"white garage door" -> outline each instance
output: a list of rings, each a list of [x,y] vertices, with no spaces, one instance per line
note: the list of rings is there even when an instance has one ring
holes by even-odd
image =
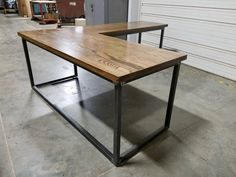
[[[140,20],[156,22],[168,23],[169,27],[166,29],[164,43],[164,47],[176,48],[188,54],[188,59],[185,63],[198,68],[223,76],[231,79],[236,80],[236,0],[140,0],[140,8],[139,10]],[[144,33],[142,42],[151,45],[157,45],[158,42],[159,32]]]

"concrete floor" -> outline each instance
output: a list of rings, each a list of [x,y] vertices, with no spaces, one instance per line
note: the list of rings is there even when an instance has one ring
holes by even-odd
[[[6,17],[0,14],[0,133],[0,177],[104,177],[214,177],[236,177],[236,82],[231,81],[193,68],[183,65],[181,69],[170,130],[155,140],[146,148],[134,157],[124,167],[116,168],[73,128],[56,113],[54,112],[31,90],[26,67],[21,41],[17,35],[17,31],[41,28],[55,28],[55,25],[41,26],[27,19],[11,16]],[[74,81],[45,88],[44,92],[52,101],[77,120],[110,149],[112,148],[113,88],[111,84],[79,68],[80,84],[79,93]],[[122,152],[126,149],[156,128],[161,126],[166,108],[166,103],[170,81],[171,71],[170,69],[131,83],[124,88],[124,108],[122,140]],[[36,83],[68,75],[73,72],[71,64],[64,61],[34,46],[29,45]],[[78,103],[81,98],[85,101],[83,110]]]

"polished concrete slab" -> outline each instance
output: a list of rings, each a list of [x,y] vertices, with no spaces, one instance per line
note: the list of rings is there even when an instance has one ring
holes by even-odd
[[[0,15],[0,110],[8,146],[2,137],[0,137],[0,177],[14,176],[12,169],[17,177],[57,177],[61,176],[74,177],[132,177],[146,177],[161,176],[180,177],[187,176],[232,177],[236,176],[236,115],[235,111],[236,105],[236,82],[231,81],[193,68],[183,65],[181,69],[172,121],[170,130],[158,138],[146,148],[129,161],[124,167],[116,168],[74,129],[56,113],[49,108],[30,88],[27,70],[20,38],[16,35],[17,31],[44,28],[55,28],[55,25],[41,26],[27,19],[11,16]],[[68,114],[78,121],[110,149],[112,149],[113,123],[113,106],[114,94],[113,85],[79,68],[79,84],[73,81],[41,89],[51,100]],[[123,106],[122,152],[163,124],[172,69],[167,70],[130,83],[124,87]],[[35,79],[37,83],[69,75],[73,73],[72,65],[34,46],[29,45]],[[8,150],[13,163],[13,169],[9,162]]]

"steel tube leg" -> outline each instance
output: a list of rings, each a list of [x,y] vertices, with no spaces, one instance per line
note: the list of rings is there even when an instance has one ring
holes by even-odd
[[[121,128],[121,109],[122,91],[122,86],[120,84],[116,84],[118,85],[115,85],[115,113],[114,128],[113,151],[113,157],[114,157],[113,161],[114,165],[118,166],[120,161],[120,146]]]
[[[159,48],[162,48],[163,44],[164,33],[164,29],[163,30],[162,28],[161,33],[160,39]]]
[[[178,64],[174,66],[173,74],[172,78],[170,91],[169,96],[167,108],[165,123],[165,128],[169,128],[170,124],[171,118],[173,107],[175,95],[176,89],[178,78],[180,68],[180,64]]]
[[[24,50],[26,60],[28,71],[29,76],[31,85],[32,88],[35,84],[34,85],[34,80],[31,66],[29,54],[26,40],[22,39],[22,42]]]
[[[138,43],[141,44],[142,34],[143,33],[139,33],[138,38]]]
[[[77,64],[76,66],[74,63],[74,75],[77,76],[78,76]]]

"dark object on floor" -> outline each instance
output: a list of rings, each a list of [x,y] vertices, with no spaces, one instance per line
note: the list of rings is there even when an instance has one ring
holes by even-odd
[[[17,5],[16,0],[5,0],[4,2],[6,10],[7,9],[17,9]]]
[[[4,11],[4,14],[9,13],[18,13],[17,2],[16,0],[3,0],[0,5],[1,9],[2,7]]]

